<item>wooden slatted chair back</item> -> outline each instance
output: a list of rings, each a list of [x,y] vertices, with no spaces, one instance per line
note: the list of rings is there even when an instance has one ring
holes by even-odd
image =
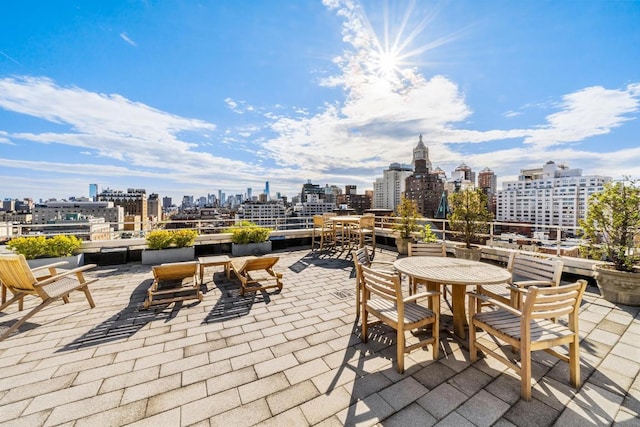
[[[379,270],[375,270],[365,265],[360,265],[365,291],[373,294],[384,299],[392,301],[398,305],[402,305],[402,296],[399,278],[397,274],[390,274]]]
[[[22,292],[30,294],[37,294],[36,290],[34,286],[37,282],[36,278],[33,274],[23,254],[9,254],[0,256],[0,280],[8,289]]]
[[[563,265],[562,261],[516,253],[512,253],[510,259],[508,268],[512,275],[512,281],[525,280],[537,280],[550,282],[555,286],[559,286],[562,273]]]
[[[255,258],[251,258],[247,259],[239,269],[242,272],[246,272],[258,270],[268,270],[272,268],[278,261],[280,257],[274,256],[264,256],[266,257]]]
[[[198,266],[197,262],[194,261],[190,262],[166,263],[165,264],[157,265],[152,267],[154,277],[157,281],[168,280],[178,280],[190,277],[195,276],[197,272]]]
[[[530,287],[522,310],[523,316],[523,322],[528,322],[527,319],[549,319],[569,315],[577,318],[579,306],[586,286],[585,280],[581,280],[575,283],[567,285],[540,288],[535,286]]]
[[[325,224],[325,220],[323,216],[321,215],[314,215],[313,218],[313,224],[314,228],[323,228]]]

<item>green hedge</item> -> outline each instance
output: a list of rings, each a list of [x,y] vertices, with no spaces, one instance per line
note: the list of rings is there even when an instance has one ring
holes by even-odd
[[[146,236],[147,247],[153,250],[164,249],[174,247],[178,248],[191,246],[193,245],[198,234],[196,230],[186,229],[181,229],[177,230],[156,230],[149,232]]]
[[[235,226],[229,228],[225,231],[232,233],[232,243],[237,244],[259,243],[268,241],[271,229],[259,226],[249,221],[242,221]]]
[[[73,255],[75,251],[81,247],[82,241],[78,238],[74,236],[60,235],[48,238],[44,236],[26,237],[20,237],[12,239],[7,243],[7,247],[19,254],[24,255],[26,259],[30,259],[52,257],[64,257]]]

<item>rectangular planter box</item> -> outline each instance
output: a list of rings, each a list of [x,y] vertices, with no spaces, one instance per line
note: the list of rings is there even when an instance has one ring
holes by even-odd
[[[237,257],[242,256],[259,255],[263,255],[272,252],[272,241],[265,241],[267,242],[244,244],[232,244],[232,255]]]
[[[84,254],[80,254],[67,257],[41,258],[29,260],[26,261],[31,269],[51,264],[58,262],[65,261],[69,263],[58,268],[68,269],[72,269],[84,265]]]
[[[195,249],[193,245],[189,247],[179,248],[172,248],[157,250],[144,249],[141,254],[141,263],[148,265],[159,265],[159,264],[176,262],[191,261],[195,259]]]

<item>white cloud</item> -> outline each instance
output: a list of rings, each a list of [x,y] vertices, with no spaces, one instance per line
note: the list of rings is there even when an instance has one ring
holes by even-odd
[[[126,42],[132,46],[137,47],[137,43],[130,38],[128,36],[125,32],[123,32],[119,34],[122,39]]]

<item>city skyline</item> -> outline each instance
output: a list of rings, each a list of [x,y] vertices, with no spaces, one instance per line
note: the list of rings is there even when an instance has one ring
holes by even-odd
[[[640,25],[640,2],[464,1],[399,2],[326,0],[253,2],[209,1],[190,3],[28,1],[6,5],[0,24],[0,198],[35,198],[88,196],[89,183],[112,189],[140,188],[179,200],[185,195],[199,196],[209,193],[243,194],[249,186],[259,192],[269,180],[271,194],[295,195],[307,180],[320,185],[356,185],[362,195],[392,162],[408,163],[421,133],[434,166],[450,174],[462,161],[478,172],[489,166],[502,182],[516,179],[520,169],[538,167],[550,160],[583,169],[589,175],[640,177]]]

